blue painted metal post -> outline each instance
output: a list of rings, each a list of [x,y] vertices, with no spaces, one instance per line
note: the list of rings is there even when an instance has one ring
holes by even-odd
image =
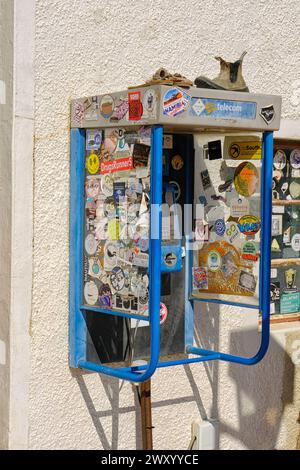
[[[83,229],[84,199],[83,195],[84,187],[85,151],[85,131],[78,129],[71,129],[71,135],[70,190],[70,283],[69,299],[70,305],[69,340],[70,347],[69,360],[71,367],[78,367],[78,361],[86,359],[86,325],[84,317],[84,313],[80,311],[82,293],[83,239]]]

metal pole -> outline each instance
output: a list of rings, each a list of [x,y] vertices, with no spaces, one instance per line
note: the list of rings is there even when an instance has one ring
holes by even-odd
[[[142,432],[142,436],[143,450],[153,450],[153,443],[152,428],[153,430],[152,421],[151,396],[151,381],[150,379],[140,384],[140,390],[141,410]]]

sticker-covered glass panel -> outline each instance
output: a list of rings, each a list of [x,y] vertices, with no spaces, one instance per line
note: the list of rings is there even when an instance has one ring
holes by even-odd
[[[86,130],[86,165],[84,195],[85,199],[84,232],[84,258],[83,301],[86,306],[97,307],[104,311],[119,312],[134,315],[148,316],[148,297],[149,278],[148,274],[149,254],[150,194],[150,128],[143,128],[127,130],[122,129]]]
[[[201,138],[199,148],[200,158],[196,159],[195,180],[195,206],[193,264],[192,271],[192,297],[222,300],[249,304],[253,306],[258,306],[259,300],[259,272],[261,219],[260,218],[260,188],[262,145],[260,136],[251,134],[227,136],[221,140],[219,136],[208,139]]]

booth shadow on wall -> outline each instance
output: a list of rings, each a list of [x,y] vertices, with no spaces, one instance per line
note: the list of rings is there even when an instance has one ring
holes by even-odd
[[[219,434],[216,447],[220,448],[220,438],[233,442],[233,446],[249,449],[275,449],[284,408],[293,401],[294,366],[289,356],[275,338],[271,335],[269,349],[264,359],[256,366],[245,366],[237,364],[214,361],[199,364],[195,367],[201,367],[205,376],[198,384],[189,365],[182,366],[181,370],[187,379],[187,394],[178,398],[165,398],[152,403],[153,409],[174,406],[180,404],[184,414],[184,405],[192,402],[196,404],[199,412],[199,419],[215,419],[219,421]],[[114,450],[119,448],[120,416],[129,413],[135,413],[135,427],[132,431],[135,435],[136,449],[142,449],[140,407],[134,385],[132,406],[120,406],[121,380],[99,375],[99,394],[103,388],[110,404],[108,409],[97,409],[85,380],[86,372],[73,371],[99,439],[99,448]],[[220,311],[218,305],[202,303],[200,312],[196,313],[195,330],[195,338],[198,345],[208,349],[220,350]],[[250,357],[258,349],[260,338],[258,328],[231,330],[228,338],[230,354],[242,354]],[[201,397],[204,384],[209,384],[211,400],[209,409],[205,408]],[[190,437],[189,428],[183,437],[181,451],[188,448]],[[102,422],[111,417],[111,430],[109,438]],[[167,423],[156,423],[155,413],[153,419],[154,433],[156,428],[164,426],[169,429]],[[222,320],[228,315],[224,312]],[[162,447],[167,448],[167,441]],[[232,417],[229,423],[227,416]],[[198,417],[193,415],[191,420]],[[207,398],[207,389],[204,394]]]

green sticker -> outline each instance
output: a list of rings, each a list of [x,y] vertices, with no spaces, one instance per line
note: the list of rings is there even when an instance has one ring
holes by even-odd
[[[281,314],[294,313],[299,311],[299,300],[300,300],[299,296],[299,292],[295,292],[297,293],[285,294],[281,295],[280,304],[280,312]]]

